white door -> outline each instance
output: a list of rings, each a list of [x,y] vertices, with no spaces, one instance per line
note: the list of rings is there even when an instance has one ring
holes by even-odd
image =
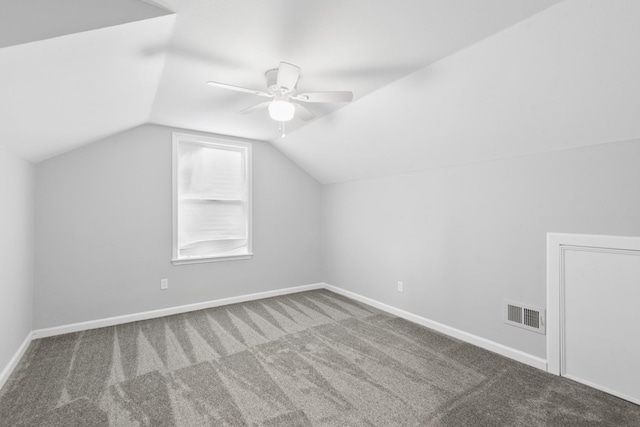
[[[559,297],[557,323],[559,343],[559,374],[636,403],[640,404],[640,239],[605,236],[558,235],[565,238],[555,242],[558,246],[558,285],[557,293]]]

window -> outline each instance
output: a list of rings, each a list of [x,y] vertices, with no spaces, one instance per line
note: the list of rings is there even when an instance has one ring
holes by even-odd
[[[192,135],[173,133],[173,264],[179,264],[250,258],[252,254],[251,249],[251,144]]]

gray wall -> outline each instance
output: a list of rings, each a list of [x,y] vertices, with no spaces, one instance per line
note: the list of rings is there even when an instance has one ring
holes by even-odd
[[[254,258],[247,260],[173,266],[170,261],[172,255],[171,182],[171,144],[172,128],[152,125],[145,125],[38,164],[36,170],[36,272],[34,328],[42,328],[246,294],[321,282],[320,213],[321,185],[266,142],[253,142],[253,244]],[[169,278],[169,290],[160,291],[160,278]]]
[[[541,307],[546,307],[546,232],[640,235],[640,140],[410,173],[325,186],[323,192],[323,241],[324,279],[328,283],[546,359],[545,336],[502,324],[501,306],[503,298]],[[405,291],[399,294],[396,289],[397,280],[404,281]]]
[[[0,198],[1,202],[0,217],[0,358],[0,372],[4,369],[13,355],[32,329],[33,266],[34,192],[34,165],[0,148]]]

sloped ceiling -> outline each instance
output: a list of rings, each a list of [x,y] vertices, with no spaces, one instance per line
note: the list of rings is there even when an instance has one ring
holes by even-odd
[[[354,115],[370,113],[371,105],[359,106],[369,94],[519,22],[559,2],[555,0],[411,0],[352,0],[347,2],[338,0],[241,0],[41,0],[35,1],[3,0],[0,58],[0,126],[4,134],[2,145],[28,159],[38,161],[147,122],[272,142],[322,180],[333,182],[353,176],[330,172],[327,178],[319,161],[330,167],[333,151],[322,152],[316,163],[308,154],[320,152],[316,142],[337,136],[343,150],[351,150],[343,134],[336,134],[336,124]],[[246,117],[235,112],[260,101],[251,95],[231,92],[206,86],[208,79],[259,89],[265,88],[264,72],[284,60],[302,67],[299,91],[352,90],[356,100],[344,109],[342,104],[313,105],[309,108],[319,117],[306,126],[295,120],[288,124],[288,139],[278,140],[278,126],[262,111]],[[311,136],[312,148],[305,144],[289,145]],[[352,124],[362,126],[365,118]],[[374,107],[383,111],[390,105]]]
[[[322,183],[327,184],[446,166],[568,149],[640,138],[640,1],[571,0],[563,2],[519,24],[403,78],[344,108],[337,114],[320,119],[283,139],[272,141],[276,146]]]
[[[163,9],[134,0],[43,0],[26,2],[19,0],[2,0],[2,40],[5,45],[10,42],[16,44],[0,48],[0,129],[2,136],[0,144],[22,157],[36,162],[138,125],[148,122],[162,70],[165,55],[150,57],[141,53],[149,45],[165,46],[169,39],[175,18],[173,14]]]
[[[136,0],[2,0],[0,7],[0,48],[20,44],[42,40],[60,36],[153,18],[171,14],[168,10]]]
[[[300,66],[302,70],[298,91],[353,90],[356,101],[391,82],[509,26],[556,2],[548,0],[401,0],[348,0],[279,0],[263,1],[181,0],[178,6],[176,23],[151,120],[156,123],[260,140],[278,139],[278,127],[263,110],[246,117],[236,112],[264,100],[249,94],[235,93],[204,85],[210,80],[263,90],[267,87],[263,74],[283,60]],[[308,107],[319,117],[337,111],[343,104],[315,104]],[[294,120],[286,124],[288,134],[304,125],[303,121]],[[150,55],[161,51],[149,49]]]

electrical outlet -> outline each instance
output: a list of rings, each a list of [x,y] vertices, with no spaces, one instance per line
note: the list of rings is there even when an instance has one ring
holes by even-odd
[[[397,288],[398,292],[403,292],[404,290],[404,285],[402,281],[398,281],[397,284]]]
[[[165,290],[168,289],[168,279],[161,279],[161,290]]]

